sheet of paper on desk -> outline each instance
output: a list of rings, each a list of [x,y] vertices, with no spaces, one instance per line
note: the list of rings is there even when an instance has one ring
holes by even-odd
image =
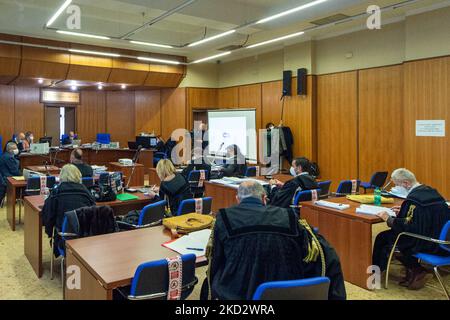
[[[378,206],[366,205],[362,204],[359,208],[356,209],[356,213],[372,215],[376,215],[381,212],[386,212],[392,217],[396,217],[396,216],[395,212],[388,208]]]
[[[23,176],[13,176],[12,178],[17,181],[25,181],[25,177]]]
[[[350,205],[346,204],[332,202],[323,200],[320,200],[315,202],[316,205],[327,207],[339,210],[344,210],[350,208]]]
[[[208,229],[205,229],[200,231],[194,232],[172,241],[162,244],[163,246],[176,252],[180,254],[188,254],[192,253],[199,257],[205,255],[206,247],[211,234],[212,230]],[[201,249],[201,251],[197,250],[191,250],[187,248]]]

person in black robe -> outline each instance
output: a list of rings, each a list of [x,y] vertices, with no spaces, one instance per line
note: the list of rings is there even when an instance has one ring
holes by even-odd
[[[391,179],[398,188],[404,190],[407,195],[406,199],[400,207],[393,208],[397,215],[395,218],[391,217],[384,211],[378,215],[385,221],[391,229],[380,233],[376,238],[373,253],[373,265],[379,266],[382,273],[387,269],[388,257],[394,243],[398,235],[403,232],[407,232],[438,239],[442,229],[446,222],[450,220],[450,210],[444,198],[434,189],[428,186],[419,184],[416,179],[415,175],[407,169],[402,168],[395,170],[392,174]],[[406,236],[402,236],[396,246],[402,255],[397,258],[406,268],[406,276],[399,284],[412,290],[416,290],[424,287],[428,279],[432,277],[413,255],[417,253],[425,253],[439,255],[443,255],[447,254],[438,244]]]
[[[211,171],[211,165],[203,154],[203,150],[200,148],[195,148],[193,151],[192,158],[190,162],[188,164],[186,168],[184,168],[181,174],[188,180],[190,172],[191,172],[195,170],[204,170],[206,171],[208,176]]]
[[[320,276],[327,276],[330,280],[328,299],[339,300],[346,299],[344,281],[339,259],[333,248],[327,243],[325,239],[313,233],[305,221],[299,221],[297,216],[293,210],[270,206],[266,206],[266,195],[264,189],[258,182],[248,181],[240,185],[238,191],[238,205],[225,209],[221,209],[217,217],[212,235],[208,245],[206,254],[209,261],[208,276],[202,287],[201,299],[251,300],[258,286],[263,283],[271,281],[278,281],[295,280]],[[325,260],[325,266],[323,271],[322,260]]]
[[[245,156],[241,152],[239,147],[235,144],[229,145],[226,149],[227,155],[227,159],[220,171],[221,177],[225,176],[226,177],[231,177],[244,176],[247,168]]]
[[[292,179],[285,183],[275,179],[271,180],[270,183],[271,190],[269,195],[270,201],[269,200],[270,205],[286,208],[288,208],[292,205],[294,197],[297,191],[318,189],[319,187],[314,177],[309,174],[310,162],[307,158],[302,157],[293,160],[290,172],[295,178]]]

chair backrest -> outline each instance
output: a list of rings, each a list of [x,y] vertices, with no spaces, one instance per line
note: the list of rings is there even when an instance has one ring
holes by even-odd
[[[341,181],[336,192],[336,196],[342,196],[354,194],[357,194],[359,189],[360,184],[360,180],[343,180],[345,181]]]
[[[187,199],[183,200],[180,204],[176,215],[179,216],[185,214],[191,213],[210,214],[212,209],[212,197],[205,197],[207,198]]]
[[[331,180],[327,180],[329,181],[324,181],[318,182],[318,185],[321,190],[321,196],[324,197],[328,196],[330,193],[330,189],[332,182]]]
[[[141,226],[150,224],[162,221],[165,215],[165,208],[167,204],[167,200],[163,200],[148,205],[143,208],[139,216],[139,218],[138,225]]]
[[[96,142],[100,143],[101,144],[110,144],[111,140],[110,134],[106,133],[98,133],[96,137]]]
[[[371,186],[382,188],[385,183],[388,176],[388,172],[387,171],[384,171],[380,172],[375,172],[372,177],[370,181]]]
[[[204,182],[209,180],[210,172],[207,170],[193,170],[189,173],[188,177],[188,181],[192,189],[193,188],[203,188],[204,186],[203,187]]]
[[[251,166],[247,167],[244,175],[247,177],[256,177],[258,174],[258,167],[254,166]]]
[[[309,190],[299,191],[295,194],[293,204],[296,206],[301,202],[309,201],[314,200],[318,200],[320,195],[321,195],[321,189],[316,189],[314,190]]]
[[[41,192],[41,177],[39,176],[32,176],[34,177],[30,177],[27,181],[26,190],[26,194],[31,195],[39,195]],[[47,176],[46,179],[46,186],[50,191],[55,186],[56,182],[56,178],[53,176]]]
[[[168,263],[166,259],[148,262],[139,265],[135,272],[132,282],[129,299],[144,300],[162,300],[167,298],[169,287],[169,278]],[[195,275],[195,266],[196,256],[193,254],[181,255],[182,265],[182,290],[181,299],[186,299],[192,291],[198,281]]]
[[[94,179],[91,177],[83,177],[82,180],[82,184],[88,188],[89,188],[93,186],[94,186]]]
[[[450,241],[450,219],[444,226],[441,232],[439,240],[448,241]],[[447,245],[441,244],[440,247],[445,250],[449,252],[450,252],[450,245]]]
[[[67,134],[62,134],[61,139],[61,143],[64,143],[62,142],[70,136]]]
[[[325,277],[316,277],[307,279],[284,281],[269,282],[259,285],[253,296],[253,300],[328,300],[328,294],[330,282],[329,278]]]

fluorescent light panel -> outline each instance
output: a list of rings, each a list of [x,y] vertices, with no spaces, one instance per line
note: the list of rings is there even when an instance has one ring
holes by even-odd
[[[259,24],[264,23],[269,21],[274,20],[287,15],[306,9],[311,7],[325,2],[329,0],[317,0],[312,2],[311,2],[292,9],[276,14],[260,20],[255,23]]]
[[[166,64],[170,64],[179,65],[180,63],[179,61],[171,60],[159,59],[155,58],[141,57],[137,57],[138,60],[145,61],[161,63]]]
[[[300,32],[284,36],[266,41],[254,44],[246,47],[248,49],[249,49],[276,42],[302,35],[304,34],[303,30],[302,32]]]
[[[131,40],[130,43],[141,45],[157,47],[166,48],[173,48],[173,46],[160,44],[145,42]]]
[[[231,34],[237,31],[233,29],[234,30],[232,30],[206,38],[202,40],[194,42],[188,45],[188,47],[191,47],[199,45],[204,43],[207,42],[223,37]]]
[[[85,37],[99,39],[106,40],[110,40],[110,38],[105,36],[101,36],[89,34],[79,33],[67,31],[62,30],[58,30],[55,32],[62,34],[74,36]]]
[[[119,54],[103,52],[93,51],[87,50],[73,49],[69,49],[70,52],[77,53],[92,55],[96,55],[112,57],[120,57],[121,55]]]
[[[203,62],[217,58],[227,55],[231,54],[231,51],[230,51],[223,53],[219,54],[204,58],[191,62],[193,63],[198,63]]]
[[[52,25],[55,21],[61,14],[72,2],[72,0],[66,0],[63,4],[55,13],[46,24],[46,27],[48,27]]]

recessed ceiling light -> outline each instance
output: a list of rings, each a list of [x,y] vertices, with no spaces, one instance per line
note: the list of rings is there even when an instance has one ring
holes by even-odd
[[[55,21],[67,7],[71,4],[72,0],[68,0],[63,3],[63,4],[55,13],[46,24],[46,27],[48,27],[54,23]]]
[[[233,30],[228,31],[223,33],[217,34],[217,35],[206,38],[199,41],[194,42],[188,45],[188,47],[191,47],[199,45],[204,43],[207,42],[223,37],[231,34],[237,31],[233,29]]]
[[[160,63],[166,64],[170,64],[179,65],[180,63],[179,61],[171,60],[159,59],[155,58],[141,57],[137,57],[138,60],[145,61]]]
[[[154,43],[144,42],[131,40],[130,43],[141,45],[157,47],[166,48],[173,48],[173,46],[169,45],[158,44]]]
[[[99,89],[97,90],[102,90],[103,89],[103,85],[102,84],[98,84],[97,88]]]
[[[96,55],[112,57],[118,57],[122,56],[120,54],[103,52],[86,50],[74,49],[69,49],[70,52],[77,53],[92,55]]]
[[[121,90],[122,88],[123,90],[127,88],[125,84],[122,84],[121,86]]]
[[[38,83],[41,84],[45,83],[44,82],[44,80],[42,79],[38,79]]]
[[[302,32],[300,32],[284,36],[273,39],[266,41],[254,44],[246,47],[247,49],[251,49],[252,48],[257,47],[275,42],[291,38],[302,35],[304,34],[303,30]]]
[[[71,88],[72,91],[76,91],[77,90],[77,86],[76,85],[72,85]]]
[[[280,18],[280,17],[294,13],[308,8],[322,3],[327,1],[329,0],[317,0],[312,2],[311,2],[283,12],[268,17],[260,20],[256,22],[258,24],[263,23]]]
[[[221,57],[227,55],[231,54],[231,51],[227,51],[229,52],[226,52],[219,54],[211,56],[197,60],[196,60],[191,63],[198,63],[210,60]]]
[[[101,36],[89,34],[73,32],[61,30],[56,30],[56,32],[61,34],[75,36],[92,38],[104,40],[110,40],[110,38],[105,36]]]

